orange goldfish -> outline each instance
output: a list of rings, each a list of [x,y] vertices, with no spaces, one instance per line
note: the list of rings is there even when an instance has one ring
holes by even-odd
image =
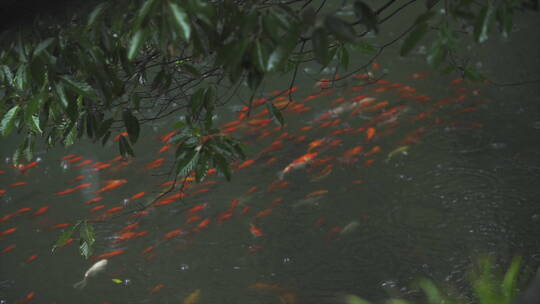
[[[122,249],[118,249],[120,250],[116,250],[105,253],[102,254],[93,258],[95,260],[108,259],[115,256],[122,254],[126,251]]]
[[[115,180],[110,180],[106,182],[106,185],[99,189],[96,193],[99,194],[103,192],[111,190],[121,186],[128,182],[127,181],[126,179],[117,179]]]
[[[259,237],[263,235],[264,233],[258,228],[252,224],[250,226],[250,233],[255,237]]]
[[[305,167],[308,163],[312,161],[319,154],[316,152],[312,153],[308,153],[296,159],[291,163],[284,168],[279,174],[279,179],[283,179],[284,175],[289,172],[293,170]]]

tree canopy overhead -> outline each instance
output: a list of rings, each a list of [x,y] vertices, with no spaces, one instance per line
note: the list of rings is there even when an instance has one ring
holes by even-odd
[[[515,0],[494,1],[450,0],[372,1],[350,0],[334,9],[332,1],[293,0],[287,1],[261,1],[158,0],[136,1],[98,1],[96,6],[78,11],[67,18],[40,18],[31,26],[10,29],[0,33],[0,133],[3,138],[15,132],[21,135],[21,142],[12,159],[16,164],[24,157],[31,160],[36,141],[42,139],[49,148],[56,145],[69,146],[84,137],[105,145],[115,133],[128,134],[119,138],[119,151],[123,156],[134,155],[133,145],[137,142],[142,124],[174,115],[186,117],[174,125],[178,132],[171,141],[178,146],[176,154],[176,173],[180,178],[194,171],[198,180],[203,178],[209,168],[217,168],[230,179],[229,161],[243,157],[243,145],[214,125],[215,109],[233,100],[237,88],[245,83],[252,92],[251,100],[243,101],[249,115],[254,98],[265,78],[273,74],[291,74],[291,89],[299,67],[308,62],[317,62],[321,67],[336,66],[355,72],[364,69],[390,44],[401,43],[401,56],[407,56],[422,39],[430,44],[425,58],[434,68],[447,72],[457,71],[463,77],[477,81],[485,78],[467,63],[459,49],[460,42],[468,36],[482,44],[496,31],[505,37],[511,33],[515,11],[532,8],[535,2]],[[379,34],[383,23],[398,15],[406,6],[422,3],[425,9],[388,44],[378,45],[370,43],[366,37],[368,33]],[[359,52],[369,54],[371,58],[359,66],[350,66],[349,57]],[[282,113],[270,100],[266,105],[277,121],[283,125]]]

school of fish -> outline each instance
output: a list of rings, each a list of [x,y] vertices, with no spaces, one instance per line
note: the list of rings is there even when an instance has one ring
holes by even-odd
[[[242,221],[245,226],[245,238],[251,238],[253,243],[245,254],[254,254],[265,249],[257,240],[272,237],[272,227],[267,220],[286,209],[317,205],[331,198],[335,190],[324,188],[324,181],[344,168],[356,168],[358,172],[373,170],[414,152],[416,147],[433,128],[457,128],[468,129],[481,128],[482,124],[474,121],[465,115],[475,114],[487,100],[480,97],[478,89],[470,88],[459,78],[448,84],[454,93],[449,97],[434,99],[422,93],[414,87],[381,79],[370,82],[372,74],[364,73],[353,76],[355,84],[344,89],[333,88],[330,79],[320,79],[315,89],[316,93],[302,98],[289,98],[301,95],[299,88],[272,92],[253,101],[251,110],[244,106],[236,112],[236,119],[221,124],[221,134],[229,134],[259,149],[245,159],[230,164],[235,174],[231,183],[235,184],[235,177],[253,173],[256,167],[265,172],[269,183],[248,185],[235,199],[223,201],[209,201],[212,191],[229,183],[211,167],[205,180],[197,184],[192,174],[182,180],[164,180],[149,174],[167,171],[173,162],[175,147],[170,141],[177,131],[171,131],[157,138],[154,160],[147,162],[116,157],[108,161],[96,160],[84,155],[68,154],[55,161],[66,169],[67,183],[55,182],[49,193],[40,193],[41,201],[9,200],[31,190],[33,173],[50,161],[38,159],[14,168],[7,164],[0,171],[0,253],[0,260],[17,262],[26,267],[38,264],[43,257],[50,255],[50,248],[34,248],[32,252],[22,250],[13,239],[24,226],[32,225],[34,233],[47,234],[54,241],[62,231],[71,227],[78,218],[60,220],[54,213],[63,208],[76,208],[80,214],[93,221],[124,220],[126,224],[106,241],[98,238],[97,242],[108,242],[107,251],[96,251],[90,259],[95,263],[76,287],[85,287],[88,278],[98,271],[104,271],[108,260],[110,265],[121,255],[129,254],[149,263],[159,257],[162,245],[174,239],[195,239],[202,233],[223,227],[229,221]],[[353,234],[362,224],[361,216],[338,222],[329,221],[324,215],[314,219],[311,228],[321,232],[321,242],[332,242],[347,234]],[[293,288],[284,287],[275,282],[256,282],[245,289],[272,293],[284,303],[293,304],[298,301]],[[179,217],[177,227],[163,231],[145,219],[148,215],[176,210]],[[128,168],[134,168],[144,177],[147,188],[131,187],[131,176],[122,173]],[[273,119],[265,104],[270,102],[283,111],[287,123],[282,127]],[[39,302],[40,291],[38,286],[14,300],[22,303]],[[302,186],[296,189],[307,189],[300,200],[288,201],[286,190],[293,185]],[[173,287],[167,281],[154,286],[147,291],[147,297],[154,297]],[[194,304],[208,291],[197,289],[186,294],[183,303]],[[359,174],[349,181],[348,187],[363,187],[366,174]],[[73,235],[58,250],[75,245],[78,235]],[[410,74],[411,83],[427,77],[427,73]],[[135,242],[143,244],[144,250],[136,252],[129,245]],[[122,201],[113,195],[122,188],[126,198]],[[151,206],[140,207],[161,195]],[[128,133],[122,132],[111,140],[115,141]],[[292,121],[306,121],[298,127]],[[100,179],[91,178],[99,173]]]

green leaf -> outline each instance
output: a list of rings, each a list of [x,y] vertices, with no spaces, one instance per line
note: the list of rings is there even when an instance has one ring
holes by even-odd
[[[182,178],[186,176],[192,172],[195,168],[198,161],[200,155],[199,153],[196,149],[192,149],[194,150],[189,151],[186,156],[181,159],[177,159],[178,162],[176,168],[176,173],[179,178]]]
[[[512,301],[515,297],[517,293],[517,284],[521,262],[521,258],[518,257],[513,259],[511,264],[509,268],[504,276],[501,286],[502,292],[508,303]]]
[[[446,51],[444,47],[437,43],[431,48],[430,49],[427,58],[428,63],[433,66],[433,67],[438,68],[446,56]]]
[[[111,279],[114,283],[119,284],[123,283],[124,282],[120,279],[114,278],[112,279]]]
[[[15,77],[15,81],[16,87],[20,90],[25,90],[27,85],[28,85],[28,78],[27,67],[29,67],[25,64],[23,64],[18,67],[17,72]]]
[[[46,39],[38,44],[36,48],[34,50],[33,55],[34,57],[38,56],[56,40],[56,39],[51,37],[51,38]]]
[[[146,30],[141,28],[137,30],[130,40],[128,54],[127,56],[128,60],[133,60],[138,54],[143,44],[145,36]]]
[[[138,119],[133,115],[129,109],[125,109],[124,108],[122,118],[123,116],[123,121],[129,136],[129,138],[132,144],[135,144],[137,141],[139,136],[140,128]]]
[[[350,42],[356,40],[356,34],[353,26],[338,18],[332,15],[327,15],[325,21],[325,26],[338,40]]]
[[[104,3],[101,3],[95,7],[89,15],[86,27],[88,28],[93,26],[96,21],[102,13],[108,6],[108,3]]]
[[[347,70],[349,66],[349,52],[345,46],[346,45],[344,45],[339,48],[339,54],[338,52],[341,67]]]
[[[347,44],[351,46],[351,49],[361,52],[366,53],[373,53],[377,51],[377,48],[371,44],[361,40],[357,41],[356,41],[353,43]]]
[[[173,17],[174,23],[177,27],[179,31],[182,35],[185,40],[188,42],[191,36],[191,28],[188,15],[184,9],[177,4],[170,1],[169,6],[169,7]]]
[[[277,71],[281,67],[295,47],[298,39],[297,33],[295,31],[291,31],[272,52],[269,57],[267,63],[266,67],[266,71],[272,72]]]
[[[83,240],[91,247],[95,242],[95,235],[94,228],[92,225],[85,221],[82,225],[80,229],[80,235]]]
[[[253,49],[253,55],[254,59],[253,61],[255,62],[258,69],[263,72],[266,72],[270,53],[270,48],[269,44],[263,41],[258,40],[256,41],[255,42],[255,46]]]
[[[378,32],[378,26],[377,28],[378,23],[377,16],[367,4],[362,1],[357,0],[354,4],[354,9],[356,14],[359,19],[360,17],[360,22],[365,25],[368,30],[374,30],[377,34]]]
[[[33,116],[32,114],[28,120],[27,119],[28,126],[29,126],[31,130],[40,135],[43,133],[40,127],[40,124],[39,115],[35,114]]]
[[[125,136],[120,136],[119,141],[119,146],[120,154],[125,158],[129,155],[135,157],[135,155],[132,148],[130,144],[127,140]]]
[[[62,246],[70,239],[74,232],[81,223],[81,221],[79,221],[74,224],[74,225],[67,229],[63,231],[63,232],[56,242],[53,246],[52,248],[52,252],[53,252],[58,248]]]
[[[280,110],[271,102],[267,102],[266,104],[269,109],[269,110],[273,116],[279,123],[282,127],[284,124],[284,119],[282,114]]]
[[[357,296],[353,295],[346,295],[344,298],[344,300],[345,304],[371,304],[371,303]]]
[[[20,105],[16,105],[13,107],[5,114],[0,123],[0,133],[4,136],[10,134],[15,124],[17,116],[21,109]]]
[[[405,39],[400,51],[400,56],[406,56],[418,43],[425,35],[428,31],[429,27],[427,23],[423,23],[416,25],[414,29],[409,33],[406,39]]]
[[[77,138],[77,128],[73,125],[70,130],[69,132],[64,139],[63,143],[66,147],[70,146],[74,144]]]
[[[151,11],[155,8],[156,0],[146,0],[148,1],[144,1],[144,3],[141,7],[134,22],[134,29],[138,30],[145,22],[146,24],[146,19],[148,15],[151,15]]]
[[[312,41],[313,50],[315,54],[315,58],[322,66],[327,66],[331,59],[329,55],[328,48],[328,40],[327,33],[325,29],[320,27],[313,30],[312,36],[311,43]]]
[[[470,66],[465,68],[463,76],[465,77],[463,78],[470,80],[474,82],[479,82],[484,80],[485,78],[483,75],[474,68]]]
[[[228,181],[232,180],[231,179],[231,171],[230,167],[228,163],[224,157],[218,154],[215,154],[214,157],[214,162],[217,167],[220,171],[222,173],[223,173],[227,180]]]
[[[72,77],[68,75],[63,75],[65,76],[61,76],[61,79],[71,88],[78,94],[91,98],[96,98],[95,92],[93,88],[86,82],[82,80],[76,80]]]
[[[79,243],[79,251],[82,256],[86,259],[88,259],[92,254],[92,249],[91,245],[87,242],[81,239]]]
[[[434,283],[428,280],[423,279],[418,283],[420,287],[424,292],[428,300],[428,303],[433,304],[443,303],[443,299],[440,294],[438,289],[437,288],[434,284]]]
[[[493,7],[489,1],[488,6],[481,9],[477,17],[474,28],[474,34],[475,40],[479,43],[485,42],[488,38],[489,27],[491,22],[491,18],[493,11]]]

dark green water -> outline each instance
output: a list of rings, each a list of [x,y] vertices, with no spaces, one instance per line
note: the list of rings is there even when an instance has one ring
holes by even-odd
[[[155,209],[140,218],[136,231],[148,231],[147,235],[123,242],[115,241],[118,231],[133,221],[128,215],[111,219],[97,225],[96,255],[115,250],[126,250],[123,254],[110,258],[105,271],[89,281],[85,289],[77,290],[72,287],[92,264],[79,256],[75,242],[51,254],[51,247],[62,230],[47,227],[101,214],[88,212],[94,205],[103,204],[108,208],[123,205],[123,200],[141,191],[147,192],[143,202],[158,194],[158,184],[170,179],[167,175],[172,152],[164,165],[154,170],[144,170],[145,165],[160,156],[156,153],[162,145],[157,138],[171,130],[168,123],[146,128],[136,148],[137,157],[125,167],[94,172],[87,166],[77,168],[58,159],[72,153],[94,161],[109,161],[117,155],[117,145],[99,146],[83,142],[66,150],[60,148],[39,154],[43,161],[23,175],[5,165],[0,176],[0,188],[8,191],[0,199],[0,215],[4,216],[24,207],[33,209],[0,224],[1,232],[16,226],[17,231],[0,239],[0,251],[14,243],[15,249],[0,256],[0,300],[13,304],[35,290],[34,303],[179,303],[195,290],[200,289],[200,303],[282,303],[285,293],[295,294],[296,303],[340,303],[340,295],[353,294],[381,302],[389,293],[410,295],[409,284],[418,277],[429,277],[467,292],[466,275],[479,254],[490,254],[507,263],[513,255],[522,255],[527,268],[534,269],[540,267],[540,217],[538,180],[540,176],[540,89],[538,84],[509,87],[464,84],[449,85],[456,75],[439,76],[425,64],[421,54],[401,60],[394,49],[388,49],[379,60],[386,80],[417,88],[416,96],[425,94],[433,99],[425,103],[401,96],[395,89],[380,93],[372,91],[382,85],[366,86],[361,92],[345,93],[354,83],[306,103],[312,109],[304,113],[286,115],[287,127],[265,139],[256,139],[260,133],[246,134],[242,130],[235,134],[250,146],[248,158],[254,157],[284,131],[294,136],[307,135],[305,142],[283,139],[284,147],[271,154],[279,159],[270,165],[265,164],[270,156],[258,159],[252,166],[239,170],[229,184],[223,177],[210,177],[218,183],[207,186],[210,191]],[[381,112],[367,112],[348,120],[346,112],[337,126],[321,129],[314,119],[324,112],[340,105],[329,105],[338,97],[351,98],[359,94],[376,97],[375,104],[388,99],[390,107],[402,105],[408,109],[397,116],[398,126],[388,122],[376,126],[378,134],[368,143],[364,133],[339,135],[333,138],[342,140],[339,146],[320,149],[318,158],[334,157],[332,170],[327,176],[316,178],[323,166],[311,170],[299,169],[285,175],[288,186],[271,192],[268,187],[291,161],[306,153],[310,141],[327,136],[332,131],[347,127],[358,128]],[[511,41],[490,41],[481,50],[471,47],[471,58],[481,63],[481,69],[501,82],[538,78],[540,38],[530,32],[540,27],[537,16],[532,14],[517,22]],[[191,231],[196,224],[186,224],[186,209],[205,202],[208,206],[197,214],[213,221],[201,231],[164,240],[164,234],[176,229]],[[312,75],[309,70],[300,74],[294,98],[298,101],[317,92],[313,82],[328,75]],[[127,179],[127,184],[103,194],[103,202],[85,205],[106,180]],[[371,156],[360,155],[357,163],[340,161],[346,151],[358,145],[366,151],[378,145],[382,151]],[[53,195],[74,185],[68,181],[82,174],[91,187],[63,196]],[[421,133],[405,153],[388,158],[390,152],[403,145],[402,140],[420,128]],[[466,95],[463,101],[445,105],[424,119],[418,119],[420,113],[428,113],[439,100]],[[241,202],[233,217],[220,223],[215,219],[238,197]],[[288,87],[287,78],[267,82],[266,91]],[[280,292],[251,287],[257,282],[280,285]],[[3,144],[0,153],[3,159],[11,154],[15,140]],[[235,105],[223,109],[223,122],[233,119],[229,111],[237,110],[241,95]],[[51,206],[45,214],[34,217],[28,215],[44,205]],[[265,234],[254,238],[249,229],[254,222]],[[317,190],[328,190],[327,194],[310,199],[305,196]],[[272,208],[271,215],[255,219],[257,212]],[[428,71],[427,78],[413,79],[408,75]],[[301,133],[298,128],[312,124],[316,129]],[[8,185],[25,180],[29,185],[13,188]],[[157,246],[149,255],[141,252],[150,245]],[[399,30],[399,25],[388,25],[389,34]],[[335,227],[348,227],[343,232],[331,233]],[[40,255],[33,262],[24,261],[33,254]],[[239,214],[244,205],[252,208],[245,214]],[[366,159],[374,159],[372,166],[363,165]],[[152,289],[161,284],[166,286],[152,294]],[[259,187],[253,194],[245,194],[253,186]],[[459,113],[470,106],[478,111]],[[271,205],[276,198],[284,198],[280,204]],[[111,279],[120,279],[124,283],[118,284]]]

